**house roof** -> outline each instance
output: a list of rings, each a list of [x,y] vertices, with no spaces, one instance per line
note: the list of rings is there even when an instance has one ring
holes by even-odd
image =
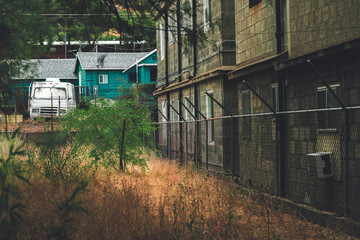
[[[119,53],[97,52],[99,53],[93,52],[77,52],[77,58],[83,70],[123,70],[127,68],[132,64],[138,60],[136,59],[140,59],[149,54],[148,52],[136,53]]]
[[[33,59],[26,62],[33,66],[28,71],[20,73],[15,79],[29,79],[33,78],[38,79],[55,78],[72,80],[72,79],[76,80],[77,78],[73,71],[75,63],[75,59]]]
[[[156,49],[154,49],[154,50],[148,53],[144,56],[141,58],[137,60],[132,64],[129,66],[123,71],[124,73],[129,70],[137,64],[144,60],[145,59],[150,56],[158,50]]]

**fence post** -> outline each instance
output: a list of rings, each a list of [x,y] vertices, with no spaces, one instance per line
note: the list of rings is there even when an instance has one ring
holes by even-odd
[[[51,111],[50,109],[51,115],[51,134],[53,131],[53,94],[51,91]]]
[[[188,162],[188,133],[187,135],[188,131],[188,122],[185,122],[185,161]]]
[[[58,98],[58,117],[60,117],[60,108],[61,110],[60,106],[61,102],[60,101],[60,95]]]
[[[122,135],[121,144],[120,155],[119,164],[119,168],[122,172],[123,168],[124,170],[123,157],[124,144],[125,130],[126,125],[126,121],[124,118],[123,123]]]
[[[346,108],[344,112],[345,114],[345,124],[344,135],[345,139],[344,141],[345,161],[344,165],[345,177],[345,216],[348,216],[349,214],[349,125],[349,110],[347,109]]]
[[[5,121],[5,128],[6,134],[8,131],[8,124],[7,117],[7,113],[4,113]]]
[[[231,164],[232,178],[234,178],[235,168],[234,170],[235,160],[234,158],[235,158],[234,154],[235,156],[234,150],[235,152],[235,119],[232,115],[231,118],[231,132],[232,130],[231,137]]]
[[[206,144],[205,148],[206,146],[206,153],[205,158],[206,156],[206,166],[207,174],[209,169],[208,168],[209,163],[208,160],[208,145],[209,147],[208,140],[208,121],[206,120],[205,122],[206,126],[205,124],[206,128],[205,127],[206,135],[205,146]]]
[[[153,135],[153,139],[155,147],[156,148],[157,148],[156,133],[155,125],[153,124],[151,124],[152,128],[154,125]]]

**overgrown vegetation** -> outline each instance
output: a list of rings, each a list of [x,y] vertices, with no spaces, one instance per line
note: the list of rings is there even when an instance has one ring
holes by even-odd
[[[114,103],[99,99],[97,105],[91,104],[88,110],[84,110],[80,109],[68,114],[62,118],[61,123],[59,127],[65,130],[68,134],[75,129],[76,133],[72,139],[72,144],[76,144],[79,146],[86,146],[89,150],[89,156],[92,166],[103,166],[107,168],[111,167],[122,171],[128,163],[134,166],[140,166],[144,171],[146,168],[146,162],[147,158],[144,154],[147,150],[144,145],[142,136],[150,136],[153,130],[151,125],[149,109],[145,105],[140,103],[137,99],[129,98]]]
[[[55,132],[43,144],[25,143],[15,134],[0,137],[0,239],[168,239],[344,239],[348,237],[332,230],[311,224],[292,214],[282,213],[276,209],[274,199],[260,195],[248,188],[240,187],[229,179],[211,176],[189,165],[181,165],[158,157],[152,151],[144,146],[142,134],[150,135],[152,129],[149,123],[149,113],[144,104],[140,104],[138,97],[122,99],[110,107],[109,102],[97,102],[97,106],[90,104],[88,111],[79,109],[60,120],[59,129],[63,133]],[[118,171],[121,167],[119,159],[123,160],[123,171]]]

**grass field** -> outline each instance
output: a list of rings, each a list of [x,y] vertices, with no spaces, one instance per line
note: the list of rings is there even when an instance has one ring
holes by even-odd
[[[153,154],[149,157],[148,167],[146,171],[128,166],[125,173],[99,167],[88,167],[86,156],[83,152],[70,159],[65,156],[73,156],[69,147],[61,150],[57,155],[52,153],[52,162],[56,158],[62,158],[60,164],[53,162],[53,167],[40,152],[41,149],[33,145],[25,145],[28,154],[13,159],[23,167],[25,177],[29,180],[30,185],[11,176],[10,182],[17,187],[18,197],[10,197],[10,203],[22,202],[26,208],[20,213],[24,220],[17,223],[18,228],[17,235],[19,239],[210,239],[352,239],[335,229],[323,228],[305,221],[291,213],[284,213],[275,209],[273,200],[262,196],[249,189],[240,187],[228,179],[211,176],[190,166],[180,166],[176,163],[160,158]],[[5,139],[1,139],[0,157],[4,158],[10,146]],[[2,211],[0,217],[1,223],[8,217],[6,211]],[[21,140],[15,139],[13,145],[21,145]]]

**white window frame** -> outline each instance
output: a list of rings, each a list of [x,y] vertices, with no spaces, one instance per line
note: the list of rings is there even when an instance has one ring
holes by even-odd
[[[277,112],[279,111],[279,97],[278,84],[276,83],[274,84],[272,84],[271,87],[272,101],[272,105],[273,109]]]
[[[325,108],[329,108],[328,97],[330,93],[331,96],[331,94],[326,86],[322,86],[317,88],[317,94],[320,92],[324,92],[326,93],[325,98]],[[338,131],[336,130],[338,129],[329,127],[329,119],[328,112],[324,112],[326,113],[325,121],[325,128],[321,128],[319,127],[319,123],[317,123],[318,129],[320,131]],[[337,95],[337,88],[338,90],[340,88],[340,84],[334,84],[329,86]],[[317,104],[319,104],[318,102]]]
[[[203,0],[203,18],[204,28],[204,32],[205,32],[209,31],[211,23],[211,5],[210,0]]]
[[[193,11],[193,4],[192,0],[189,0],[190,4],[190,12],[191,14],[189,16],[190,20],[189,18],[189,28],[191,28],[192,30],[193,24],[193,15],[192,17]]]
[[[186,34],[186,30],[184,29],[188,28],[188,21],[189,15],[182,9],[181,9],[182,25],[183,26],[180,26],[182,30],[181,29],[181,34],[184,35]],[[180,24],[180,21],[177,23]]]
[[[206,117],[209,118],[214,118],[215,116],[214,107],[214,103],[212,99],[207,95],[206,96]],[[214,122],[212,121],[209,122],[207,121],[209,125],[208,126],[208,144],[213,143],[214,143],[215,137],[214,130],[215,130],[214,126]],[[206,92],[214,97],[213,92],[213,90],[209,90],[211,91],[206,91]]]
[[[163,23],[160,23],[159,25],[159,29],[160,33],[159,31],[160,45],[160,58],[162,61],[165,57],[165,31]]]
[[[167,111],[166,104],[167,106],[166,101],[161,101],[161,110],[162,114],[161,116],[162,122],[166,122],[167,120],[166,121],[167,115]]]
[[[170,16],[169,14],[168,19],[168,35],[169,43],[173,43],[174,41],[174,37],[172,31],[173,33],[173,24],[174,26],[173,20]]]
[[[98,80],[99,84],[108,84],[108,74],[99,74]],[[102,81],[100,80],[103,79]]]
[[[160,102],[161,106],[161,114],[162,112],[161,118],[162,122],[167,122],[167,117],[168,119],[167,112],[167,103],[166,101],[162,101]],[[166,139],[167,135],[167,124],[161,124],[162,128],[162,138],[165,139]]]
[[[242,90],[241,94],[242,94],[241,98],[242,110],[242,114],[251,114],[252,112],[251,108],[252,104],[252,98],[250,90],[246,89],[248,90]],[[249,115],[249,117],[243,117],[242,120],[242,138],[245,140],[251,140],[252,138],[252,119]],[[247,95],[248,93],[248,105],[249,103],[248,107],[244,106],[245,104],[244,102],[245,94]],[[245,107],[247,108],[249,109],[245,109]]]
[[[183,101],[184,103],[184,105],[186,108],[185,107],[184,109],[184,113],[185,111],[184,117],[186,121],[190,119],[190,115],[188,111],[191,111],[190,104],[185,98],[189,99],[189,95],[187,96],[185,96]],[[188,109],[187,111],[186,109],[187,108]]]
[[[173,108],[170,107],[170,121],[179,121],[179,117],[178,115]],[[170,102],[171,106],[175,108],[178,112],[179,106],[179,101],[175,99],[174,99],[170,100]]]

